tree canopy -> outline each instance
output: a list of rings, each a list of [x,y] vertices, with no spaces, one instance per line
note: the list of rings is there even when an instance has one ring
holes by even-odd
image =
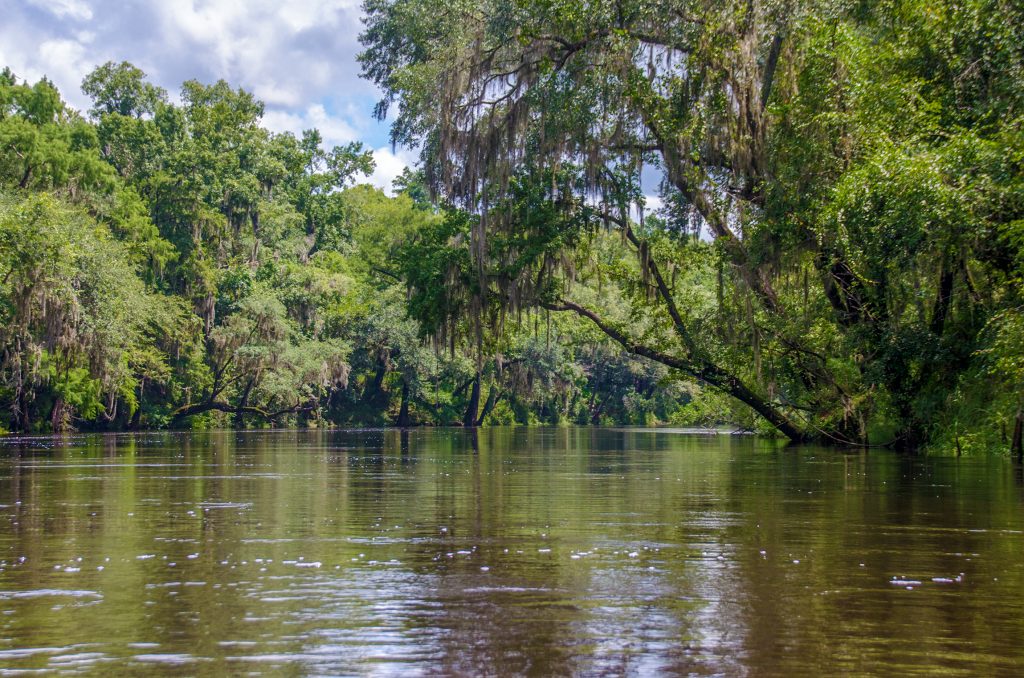
[[[81,84],[92,105],[85,114],[69,108],[48,80],[27,84],[5,69],[0,78],[0,426],[17,430],[183,426],[550,423],[658,423],[734,426],[804,440],[930,447],[959,453],[993,449],[1024,451],[1024,254],[1024,55],[1018,35],[1024,9],[1006,0],[952,2],[828,0],[674,1],[366,0],[361,67],[384,94],[375,113],[390,121],[393,142],[420,149],[420,162],[396,180],[392,196],[358,182],[374,170],[373,155],[358,142],[327,149],[318,130],[277,134],[263,127],[264,103],[227,83],[185,82],[174,101],[132,63],[98,66]]]
[[[424,276],[450,261],[469,261],[457,238],[449,242],[443,234],[467,222],[467,215],[432,203],[420,172],[406,171],[392,196],[357,181],[374,170],[372,155],[358,143],[327,149],[315,128],[300,135],[270,133],[260,124],[264,106],[252,94],[224,83],[185,82],[177,105],[130,63],[106,63],[85,77],[82,90],[94,101],[86,116],[66,107],[51,82],[23,83],[6,69],[0,82],[0,373],[1,427],[22,431],[204,426],[499,423],[553,421],[644,421],[670,418],[685,397],[681,390],[651,397],[659,378],[635,359],[620,358],[620,373],[649,375],[641,379],[605,377],[588,371],[593,350],[575,325],[545,329],[542,341],[536,327],[524,325],[488,340],[486,356],[459,338],[441,348],[439,319],[452,309],[430,308],[448,288]]]
[[[570,2],[367,0],[362,68],[386,93],[376,112],[383,118],[397,104],[393,139],[422,147],[422,163],[435,194],[476,215],[472,235],[478,295],[502,307],[537,306],[585,317],[630,352],[652,359],[744,402],[789,437],[914,445],[951,436],[987,446],[1003,438],[1007,425],[1020,431],[1021,385],[1016,376],[1001,382],[979,416],[980,396],[993,390],[983,367],[993,357],[995,336],[1019,314],[1019,244],[1024,54],[1016,35],[1024,17],[1018,4],[989,0],[960,3],[769,1],[734,3],[653,0]],[[603,273],[592,240],[600,229],[617,231],[638,262],[619,286],[633,291],[628,315],[574,291],[575,279]],[[645,219],[644,202],[654,176],[663,207]]]

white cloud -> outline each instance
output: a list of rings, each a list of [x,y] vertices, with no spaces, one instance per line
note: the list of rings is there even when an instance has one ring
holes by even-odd
[[[269,110],[264,114],[263,123],[266,128],[275,132],[291,132],[299,136],[303,130],[315,128],[320,131],[326,148],[358,140],[358,134],[343,118],[329,115],[321,104],[313,104],[304,111],[297,113],[280,110]],[[415,166],[418,155],[413,151],[402,149],[392,150],[390,146],[383,146],[372,150],[376,170],[368,177],[360,181],[376,186],[389,195],[393,194],[392,182],[408,167]]]
[[[88,3],[81,0],[29,0],[30,4],[48,11],[60,19],[67,18],[79,21],[87,21],[93,18],[93,13],[92,9]]]
[[[82,98],[77,87],[71,92],[60,86],[62,82],[80,83],[93,66],[85,60],[86,49],[79,41],[67,39],[53,39],[43,41],[38,45],[36,62],[26,71],[14,71],[19,76],[35,82],[44,75],[56,83],[67,100],[67,94],[79,94],[78,99]],[[81,103],[70,98],[75,103]]]
[[[341,118],[329,115],[322,104],[314,104],[307,109],[306,114],[307,119],[311,122],[311,126],[316,128],[320,131],[326,146],[331,147],[357,140],[358,136],[350,124]]]
[[[664,201],[659,195],[645,195],[644,197],[645,203],[644,210],[646,214],[650,214],[664,207]]]
[[[303,130],[315,128],[320,131],[325,147],[330,148],[337,145],[342,145],[359,139],[359,135],[350,123],[341,117],[330,115],[321,103],[309,105],[305,110],[297,112],[291,112],[279,109],[269,109],[264,113],[263,124],[265,128],[278,133],[287,131],[299,136]]]
[[[173,101],[183,81],[193,78],[207,83],[222,79],[251,91],[268,105],[268,124],[296,131],[316,125],[331,143],[342,143],[361,137],[374,146],[385,143],[386,127],[371,120],[371,109],[379,94],[372,84],[360,78],[355,57],[359,50],[360,0],[65,0],[3,0],[0,24],[0,66],[9,65],[19,77],[34,81],[44,75],[53,80],[71,105],[84,110],[90,105],[79,89],[82,77],[96,66],[109,60],[130,61],[146,71],[151,81],[168,90]]]
[[[305,129],[310,127],[305,121],[305,116],[300,113],[294,113],[283,110],[269,109],[265,111],[263,118],[263,126],[271,131],[276,133],[291,132],[298,135]]]
[[[382,189],[387,195],[393,195],[392,181],[407,168],[414,165],[416,161],[416,156],[414,152],[401,149],[394,153],[389,146],[384,146],[373,151],[376,167],[374,172],[366,182]]]
[[[225,79],[249,88],[269,102],[289,105],[309,101],[311,92],[323,92],[343,82],[347,92],[371,93],[369,84],[358,80],[354,57],[358,50],[357,36],[361,28],[358,2],[352,0],[256,0],[245,2],[234,0],[185,0],[177,2],[154,2],[152,8],[161,41],[174,49],[203,55],[206,69]]]

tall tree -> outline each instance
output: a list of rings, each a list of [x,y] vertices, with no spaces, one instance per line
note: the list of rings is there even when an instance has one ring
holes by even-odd
[[[1004,196],[1006,170],[985,169],[988,182],[965,182],[964,143],[999,137],[998,145],[1016,143],[999,129],[1021,112],[1021,55],[1011,37],[1021,9],[995,0],[979,0],[935,10],[923,2],[668,2],[657,0],[522,3],[509,0],[453,2],[428,10],[423,0],[368,0],[363,73],[386,91],[377,113],[382,117],[398,102],[393,140],[422,146],[426,173],[436,191],[480,216],[472,236],[480,288],[485,285],[492,241],[517,230],[540,234],[548,226],[536,217],[542,203],[550,204],[546,221],[602,223],[618,230],[641,263],[641,277],[675,335],[673,344],[645,341],[564,292],[521,277],[517,293],[497,296],[518,303],[532,292],[533,303],[587,317],[628,349],[712,384],[749,405],[792,439],[821,433],[842,440],[866,440],[869,420],[897,419],[898,436],[908,444],[920,440],[929,417],[913,391],[948,389],[967,359],[943,347],[980,330],[960,304],[970,296],[970,261],[982,263],[993,243],[976,238],[1020,213],[980,214],[964,206],[985,204],[990,189]],[[713,240],[720,263],[717,328],[703,323],[672,284],[673,271],[691,269],[702,250],[686,240],[695,228]],[[643,227],[644,172],[661,175],[662,218],[654,228]],[[527,182],[537,210],[515,210]],[[935,299],[914,318],[915,294]],[[944,375],[929,386],[922,374]]]

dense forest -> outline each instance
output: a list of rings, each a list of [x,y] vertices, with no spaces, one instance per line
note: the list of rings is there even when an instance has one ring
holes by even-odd
[[[2,426],[11,431],[110,430],[164,427],[464,424],[557,422],[642,423],[670,420],[688,398],[687,387],[670,379],[667,369],[625,354],[584,324],[533,314],[487,338],[486,347],[452,334],[442,344],[431,322],[441,313],[462,313],[442,291],[449,277],[469,276],[468,215],[431,203],[421,179],[411,171],[401,178],[395,198],[355,181],[373,169],[372,156],[357,143],[326,150],[316,129],[302,135],[272,134],[260,126],[263,104],[226,83],[184,83],[179,106],[129,63],[107,63],[90,74],[82,85],[94,104],[85,116],[66,107],[51,82],[20,83],[8,69],[0,77],[0,341],[2,348]]]
[[[81,85],[94,104],[87,113],[69,109],[51,82],[26,83],[6,69],[0,79],[0,425],[12,431],[278,425],[617,423],[727,424],[801,440],[922,448],[954,453],[1021,451],[1024,420],[1024,6],[1011,0],[789,0],[724,3],[707,0],[366,0],[362,72],[385,93],[375,113],[392,124],[392,141],[421,150],[420,166],[397,180],[393,197],[358,182],[374,161],[359,143],[326,150],[318,133],[274,134],[261,127],[262,103],[228,83],[185,82],[177,104],[129,63],[100,65]]]

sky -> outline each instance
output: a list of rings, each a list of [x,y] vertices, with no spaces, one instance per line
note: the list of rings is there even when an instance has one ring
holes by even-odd
[[[271,130],[299,132],[312,127],[319,129],[328,147],[357,140],[373,150],[377,168],[369,182],[390,191],[392,179],[416,159],[410,150],[390,148],[387,124],[373,120],[372,109],[380,94],[372,84],[359,77],[360,0],[0,0],[0,68],[8,65],[19,78],[34,82],[44,75],[54,82],[70,105],[84,111],[90,103],[80,90],[81,81],[94,67],[108,61],[130,61],[147,73],[149,81],[166,89],[175,100],[183,82],[192,78],[208,84],[223,79],[254,93],[267,105],[263,125]]]

